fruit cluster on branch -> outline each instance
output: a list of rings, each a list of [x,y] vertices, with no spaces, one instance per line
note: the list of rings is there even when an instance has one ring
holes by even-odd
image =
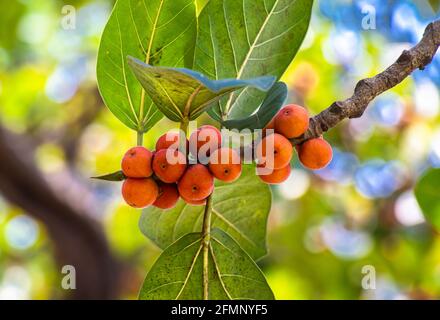
[[[122,194],[126,202],[131,206],[137,208],[142,208],[152,205],[162,209],[168,209],[174,207],[180,197],[189,205],[205,205],[214,188],[214,178],[227,182],[232,182],[240,177],[242,169],[241,160],[237,152],[230,148],[222,147],[222,137],[220,131],[212,126],[206,125],[199,128],[191,134],[189,141],[181,133],[169,132],[160,137],[156,144],[156,150],[152,152],[143,147],[138,146],[128,150],[122,161],[122,171],[127,178],[124,182],[122,188]]]
[[[415,69],[422,69],[431,62],[437,51],[440,44],[440,19],[428,25],[420,42],[412,48],[404,51],[396,61],[384,71],[373,77],[361,80],[357,84],[353,95],[349,98],[343,101],[334,102],[331,106],[312,118],[310,120],[310,125],[308,130],[301,136],[291,140],[292,144],[299,144],[309,139],[318,137],[336,125],[343,120],[349,118],[358,118],[362,115],[370,102],[376,97],[382,93],[392,88],[401,82],[412,73]]]
[[[223,138],[221,132],[215,127],[208,125],[204,125],[192,133],[188,142],[184,132],[169,132],[158,138],[154,153],[141,146],[134,147],[127,151],[123,158],[121,165],[125,180],[122,187],[122,196],[130,206],[137,208],[144,208],[152,205],[161,209],[169,209],[175,206],[180,197],[189,205],[205,205],[214,188],[214,178],[229,183],[238,179],[242,171],[242,161],[238,152],[231,148],[223,146]],[[263,131],[263,135],[258,140],[254,151],[257,166],[256,173],[263,182],[270,184],[277,184],[286,180],[291,172],[290,164],[294,151],[289,139],[301,136],[309,127],[309,115],[305,108],[297,105],[287,105],[279,111]],[[315,138],[307,141],[296,147],[301,163],[306,167],[314,170],[324,168],[332,160],[332,148],[323,138]]]
[[[269,184],[276,184],[284,182],[289,176],[291,172],[290,164],[293,154],[293,148],[289,140],[297,138],[305,133],[309,127],[309,115],[306,109],[299,105],[291,104],[281,109],[263,130],[263,137],[256,147],[257,173],[262,180]],[[300,161],[304,167],[314,170],[322,169],[329,164],[332,158],[332,149],[329,143],[321,137],[318,137],[304,142],[295,146]]]

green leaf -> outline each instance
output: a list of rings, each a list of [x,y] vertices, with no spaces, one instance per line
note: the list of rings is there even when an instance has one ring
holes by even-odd
[[[440,231],[440,169],[431,169],[419,180],[415,188],[415,195],[420,206],[426,219],[435,229]]]
[[[200,13],[206,5],[207,4],[209,0],[195,0],[196,4],[197,12],[197,14],[201,14]]]
[[[192,120],[196,118],[210,107],[224,95],[247,86],[251,86],[263,91],[268,91],[273,85],[275,78],[269,76],[246,80],[224,79],[226,80],[210,80],[202,74],[188,69],[180,68],[155,67],[144,63],[136,58],[129,57],[128,62],[140,83],[163,114],[173,121],[179,122],[185,118]]]
[[[129,70],[126,58],[129,54],[152,65],[164,65],[174,67],[192,67],[196,34],[196,12],[194,0],[118,0],[115,6],[103,33],[98,55],[97,70],[97,77],[99,89],[105,103],[117,118],[130,128],[140,132],[145,132],[161,119],[162,115],[138,82],[134,74]]]
[[[248,129],[254,130],[263,128],[267,125],[280,109],[284,103],[287,97],[287,86],[282,82],[277,82],[271,89],[268,93],[266,97],[261,105],[256,112],[247,118],[222,121],[223,126],[229,129],[235,129],[239,130]]]
[[[118,171],[116,172],[100,176],[92,177],[92,179],[102,180],[107,181],[122,181],[126,179],[126,177],[122,171]]]
[[[139,294],[139,300],[201,300],[203,296],[203,245],[201,233],[191,233],[181,238],[168,247],[160,256],[147,275]],[[273,294],[263,274],[255,263],[230,236],[217,228],[211,231],[211,239],[209,244],[208,265],[208,291],[210,300],[242,300],[246,299],[259,300],[274,299]]]
[[[255,167],[251,165],[244,165],[241,177],[235,183],[226,183],[216,180],[215,188],[213,196],[213,202],[212,225],[225,231],[239,243],[241,247],[255,259],[260,258],[266,254],[266,234],[267,220],[271,205],[271,189],[255,175]],[[174,209],[167,210],[160,210],[156,208],[148,208],[144,210],[139,223],[140,230],[161,248],[165,248],[182,236],[202,229],[202,225],[204,206],[191,206],[180,200]]]
[[[440,0],[429,0],[429,5],[430,3],[431,7],[434,11],[434,12],[438,12],[440,8]]]
[[[215,79],[229,78],[246,79],[270,74],[276,76],[278,80],[294,58],[305,36],[309,24],[313,0],[210,0],[199,16],[199,30],[195,54],[194,68]],[[251,88],[247,88],[233,93],[222,99],[209,113],[212,117],[219,121],[227,114],[227,119],[235,119],[244,118],[252,114],[264,99],[264,94]]]

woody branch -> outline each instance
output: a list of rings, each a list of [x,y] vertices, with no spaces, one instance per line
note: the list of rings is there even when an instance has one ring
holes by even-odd
[[[343,101],[336,101],[329,107],[310,119],[310,123],[308,131],[299,138],[291,139],[293,145],[299,144],[309,139],[318,137],[345,119],[357,118],[362,116],[369,104],[375,97],[399,84],[413,72],[417,69],[423,70],[432,60],[436,53],[440,44],[440,20],[436,20],[428,25],[420,42],[409,50],[405,50],[395,62],[385,70],[374,77],[360,80],[355,87],[354,94],[349,98]]]

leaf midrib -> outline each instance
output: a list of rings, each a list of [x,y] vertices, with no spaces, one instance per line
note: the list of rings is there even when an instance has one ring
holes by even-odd
[[[182,112],[174,101],[171,97],[170,95],[164,87],[160,82],[157,82],[157,83],[160,88],[164,93],[170,102],[174,109],[172,113],[179,118],[182,118],[183,116]],[[145,72],[145,77],[152,79],[153,79],[150,74],[146,73]],[[145,94],[144,88],[143,91]]]
[[[174,300],[178,300],[182,294],[188,283],[189,279],[191,276],[195,265],[199,257],[203,247],[202,237],[200,239],[194,242],[179,252],[183,252],[187,248],[195,244],[200,241],[200,245],[192,259],[190,267],[184,281],[176,281],[167,283],[155,288],[149,292],[156,290],[161,287],[169,285],[178,283],[182,283],[182,286],[178,294]],[[217,262],[212,245],[209,240],[208,246],[211,256],[215,270],[221,285],[224,291],[228,298],[228,299],[233,300],[233,298],[227,288],[222,278],[223,274],[221,273],[220,268]],[[212,239],[228,250],[231,250],[226,246],[218,239],[214,236],[212,236]],[[257,281],[257,280],[249,278],[249,280]],[[235,276],[240,276],[238,275],[232,275]]]
[[[164,0],[161,0],[159,6],[154,22],[153,21],[152,33],[148,46],[146,54],[145,63],[149,64],[152,46],[155,38],[157,28],[157,24],[162,11]],[[141,92],[140,113],[138,121],[138,126],[142,126],[144,121],[143,122],[145,99],[145,89],[141,88]],[[142,132],[143,128],[137,128]],[[130,12],[131,10],[131,5],[130,7]],[[137,29],[135,25],[136,31]],[[142,43],[140,43],[141,45],[142,47]]]
[[[273,14],[275,8],[278,6],[279,0],[276,0],[271,10],[268,14],[260,29],[251,46],[242,64],[238,73],[237,74],[237,79],[241,79],[241,75],[242,76],[246,66],[259,40],[266,26],[270,19]],[[231,106],[232,100],[234,93],[231,93],[226,105],[225,111],[227,114]],[[247,29],[246,21],[245,25]],[[232,46],[232,42],[231,40],[231,44]]]

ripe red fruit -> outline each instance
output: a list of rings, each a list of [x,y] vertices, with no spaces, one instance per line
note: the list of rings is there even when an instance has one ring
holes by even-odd
[[[331,145],[326,141],[322,138],[317,138],[315,139],[311,139],[305,142],[299,146],[298,151],[299,158],[301,162],[305,167],[310,169],[315,170],[321,169],[325,167],[331,162],[333,154]]]
[[[176,184],[171,184],[161,183],[162,182],[158,183],[159,189],[159,194],[156,200],[153,204],[154,206],[159,208],[162,209],[168,209],[173,208],[176,204],[179,198],[179,195]]]
[[[222,181],[228,182],[232,182],[236,180],[240,177],[242,169],[241,161],[240,157],[236,151],[230,148],[221,148],[216,150],[212,153],[210,157],[209,168],[214,177]]]
[[[264,174],[265,172],[265,168],[259,167],[257,167],[257,174],[261,180],[268,184],[278,184],[284,182],[289,176],[291,172],[291,168],[289,163],[288,165],[282,168],[278,169],[273,169],[272,173],[268,174]]]
[[[155,181],[151,178],[143,178],[141,179],[129,178],[124,181],[122,188],[122,195],[125,201],[131,206],[135,208],[144,208],[154,203],[158,196],[159,190],[157,185]]]
[[[207,199],[206,198],[201,200],[189,200],[182,197],[182,198],[186,203],[191,205],[198,206],[205,205],[207,201]]]
[[[276,117],[272,118],[270,122],[263,128],[262,132],[262,136],[265,137],[267,135],[275,132],[275,118]],[[270,132],[268,133],[267,131],[269,130],[274,130]]]
[[[204,165],[200,164],[196,164],[189,167],[184,174],[178,183],[178,189],[181,196],[185,199],[192,201],[196,200],[201,200],[207,198],[212,192],[214,188],[214,179],[212,175],[209,171]]]
[[[256,156],[259,165],[263,165],[267,168],[274,169],[279,169],[289,164],[293,154],[293,148],[289,140],[288,140],[283,136],[279,134],[275,133],[276,134],[271,134],[261,140],[257,147],[257,152]]]
[[[197,158],[202,158],[211,154],[215,150],[221,147],[222,141],[221,132],[216,128],[210,125],[204,125],[199,128],[191,134],[189,141],[190,150],[193,155],[199,157]]]
[[[272,118],[270,122],[265,126],[265,129],[274,129],[275,127],[275,118],[276,117]]]
[[[298,137],[305,133],[309,126],[309,115],[306,109],[298,105],[291,104],[284,107],[279,111],[275,117],[275,131],[289,139]]]
[[[153,163],[152,167],[155,174],[161,181],[168,183],[174,183],[178,181],[184,173],[186,169],[186,157],[179,151],[175,149],[162,149],[154,154]]]
[[[170,131],[159,138],[156,143],[156,151],[158,151],[164,149],[169,149],[171,146],[174,150],[175,149],[179,148],[180,134],[179,132],[174,132]],[[188,143],[189,143],[187,139],[185,139],[186,141],[186,148],[188,151]]]
[[[150,177],[153,172],[151,165],[153,154],[152,152],[145,148],[140,146],[138,146],[130,149],[126,152],[122,160],[121,166],[123,172],[126,177],[135,178],[143,178]]]

